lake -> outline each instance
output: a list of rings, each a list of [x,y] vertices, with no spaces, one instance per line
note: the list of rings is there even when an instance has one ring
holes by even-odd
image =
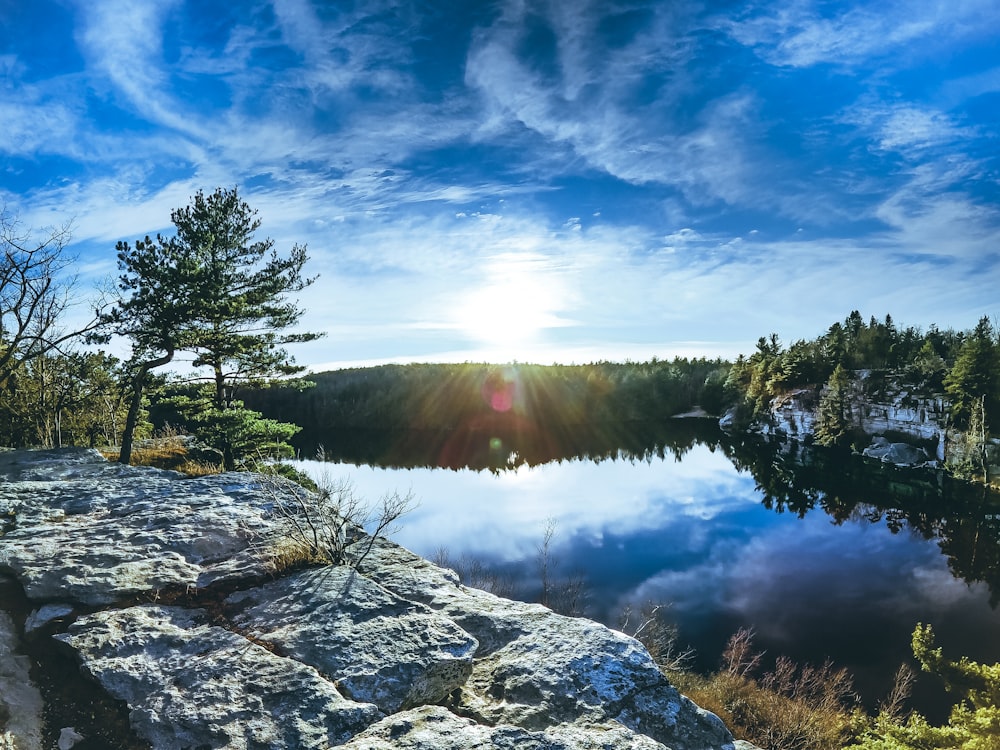
[[[669,603],[669,619],[678,625],[681,643],[696,649],[695,668],[703,672],[716,668],[727,638],[739,627],[753,628],[756,646],[771,658],[781,654],[816,665],[828,659],[850,670],[863,700],[870,707],[887,692],[899,663],[912,660],[909,637],[918,622],[932,624],[947,655],[1000,662],[1000,509],[977,491],[937,476],[882,467],[854,458],[834,464],[824,453],[795,458],[762,443],[728,438],[700,420],[684,420],[648,437],[641,449],[579,451],[557,460],[526,462],[508,435],[501,446],[488,434],[463,436],[461,443],[476,446],[485,468],[404,467],[301,461],[295,464],[312,475],[350,481],[362,497],[376,499],[387,492],[411,492],[420,504],[403,518],[394,540],[424,557],[476,562],[511,582],[515,597],[536,600],[540,592],[539,551],[550,523],[549,566],[552,577],[584,582],[586,615],[615,627],[623,606],[651,601]],[[943,719],[948,704],[935,678],[921,676],[913,703],[934,719]],[[405,443],[433,446],[436,440],[408,438]],[[398,451],[385,461],[399,466]]]

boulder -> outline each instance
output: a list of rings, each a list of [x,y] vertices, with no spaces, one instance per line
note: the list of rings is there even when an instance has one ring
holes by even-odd
[[[879,436],[874,438],[871,445],[863,450],[863,456],[875,459],[898,466],[915,466],[922,465],[928,462],[930,458],[925,450],[903,442],[890,442],[886,438]]]
[[[532,731],[504,724],[493,726],[478,724],[470,719],[459,717],[440,706],[427,706],[390,716],[373,726],[344,745],[343,750],[604,750],[611,748],[628,748],[632,750],[670,750],[661,744],[618,725],[589,726],[585,725],[561,725],[542,731]]]
[[[223,748],[324,748],[342,743],[382,717],[376,706],[346,699],[312,667],[292,659],[283,658],[233,632],[210,623],[205,611],[153,605],[110,610],[83,617],[56,638],[74,649],[85,669],[115,698],[126,701],[131,709],[130,722],[134,730],[154,747],[164,750],[200,747]]]
[[[554,724],[597,724],[612,722],[647,736],[675,750],[700,750],[729,747],[733,737],[719,718],[682,696],[664,677],[645,648],[634,639],[590,620],[559,615],[540,605],[512,601],[456,584],[450,570],[446,572],[398,546],[378,539],[369,557],[375,580],[404,598],[416,599],[447,615],[480,642],[471,674],[458,699],[457,711],[486,724],[508,724],[538,731]]]
[[[417,706],[441,701],[467,681],[478,642],[451,620],[425,606],[401,598],[347,567],[329,567],[301,572],[261,586],[231,595],[225,602],[236,627],[294,659],[314,666],[333,681],[340,691],[354,700],[376,704],[386,714]]]

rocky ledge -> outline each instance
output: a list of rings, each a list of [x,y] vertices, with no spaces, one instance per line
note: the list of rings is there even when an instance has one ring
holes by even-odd
[[[0,698],[0,748],[84,747],[93,726],[61,726],[58,710],[43,710],[29,678],[25,654],[57,652],[83,675],[75,700],[117,706],[128,721],[116,747],[188,748],[511,749],[733,750],[741,746],[716,716],[699,708],[669,684],[640,642],[589,620],[560,616],[541,606],[510,601],[462,585],[454,575],[387,541],[377,540],[360,571],[346,566],[298,567],[274,575],[253,540],[276,528],[275,500],[252,474],[226,474],[187,480],[176,473],[109,464],[95,450],[0,451],[0,574],[17,581],[0,590],[18,589],[19,605],[0,600],[17,624],[0,617]]]

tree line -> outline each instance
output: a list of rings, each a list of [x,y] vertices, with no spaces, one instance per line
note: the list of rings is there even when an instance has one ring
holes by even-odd
[[[285,346],[317,339],[321,333],[291,332],[304,312],[290,297],[315,281],[304,274],[307,248],[297,245],[279,255],[271,238],[256,239],[262,221],[233,187],[208,194],[199,191],[188,206],[171,211],[174,234],[117,243],[119,277],[83,324],[68,330],[64,321],[75,295],[67,228],[51,230],[39,238],[0,209],[0,441],[12,445],[119,444],[119,460],[128,463],[135,438],[149,433],[152,418],[193,433],[218,452],[220,463],[229,470],[253,455],[272,457],[311,447],[360,430],[399,432],[407,430],[509,433],[530,430],[568,440],[582,427],[622,435],[638,422],[662,420],[697,407],[714,416],[734,407],[745,422],[767,417],[772,399],[799,387],[822,389],[817,443],[845,447],[853,437],[847,393],[859,370],[885,372],[915,393],[944,394],[950,402],[952,425],[969,436],[966,455],[984,467],[991,426],[1000,423],[1000,340],[997,328],[984,316],[971,331],[897,326],[890,316],[865,320],[857,310],[816,338],[783,345],[776,333],[759,339],[755,351],[732,362],[705,358],[577,365],[410,364],[319,373],[304,377]],[[122,362],[97,348],[114,337],[125,338],[131,354]],[[162,373],[182,361],[190,365],[188,374]]]
[[[307,382],[294,381],[245,392],[246,403],[264,414],[291,420],[303,428],[292,442],[307,458],[321,445],[339,457],[370,463],[409,465],[414,461],[453,467],[502,466],[514,445],[522,460],[533,463],[614,450],[632,443],[630,436],[643,423],[662,421],[698,406],[717,416],[725,406],[724,386],[729,364],[721,360],[677,358],[636,363],[599,362],[585,365],[486,364],[480,363],[390,365],[311,374]]]
[[[852,415],[851,384],[862,371],[881,375],[868,381],[875,388],[891,383],[915,396],[944,396],[949,404],[949,427],[958,430],[961,437],[961,458],[952,467],[961,474],[989,483],[989,444],[992,426],[1000,423],[1000,329],[984,315],[970,331],[943,330],[932,324],[925,332],[913,326],[897,327],[890,314],[880,321],[873,316],[868,322],[855,310],[842,322],[833,323],[825,333],[812,340],[798,340],[785,348],[776,334],[758,339],[756,350],[749,357],[739,356],[730,370],[727,387],[734,394],[743,422],[766,418],[772,399],[798,388],[814,387],[820,392],[815,440],[821,447],[848,448],[857,436],[856,415]]]

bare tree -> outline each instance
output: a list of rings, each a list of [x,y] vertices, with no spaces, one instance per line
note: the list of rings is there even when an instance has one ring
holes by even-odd
[[[694,649],[690,647],[680,648],[678,644],[679,631],[676,625],[668,621],[665,616],[666,604],[650,602],[645,603],[637,612],[629,604],[624,607],[619,618],[619,630],[641,642],[645,647],[661,670],[668,672],[682,671],[688,669],[695,655]]]
[[[75,279],[66,273],[75,259],[64,253],[71,234],[68,226],[48,230],[43,238],[37,240],[32,231],[22,229],[5,208],[0,208],[0,387],[4,386],[21,364],[43,356],[72,340],[77,339],[97,327],[99,320],[97,315],[80,329],[67,331],[59,326],[60,319],[72,304],[72,295]]]

